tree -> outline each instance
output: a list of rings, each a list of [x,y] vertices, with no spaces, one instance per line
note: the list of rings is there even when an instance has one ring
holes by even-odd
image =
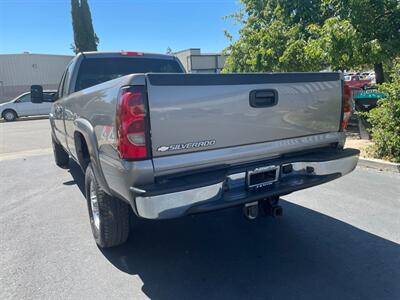
[[[372,126],[370,130],[371,136],[373,142],[368,150],[374,157],[379,158],[388,159],[395,162],[400,162],[400,60],[395,60],[393,63],[393,67],[391,77],[394,80],[390,83],[387,82],[379,86],[379,90],[387,97],[378,101],[378,105],[367,113],[364,113],[367,117]]]
[[[349,20],[359,35],[360,39],[359,50],[362,56],[362,63],[374,66],[377,82],[380,83],[384,82],[384,73],[383,64],[396,58],[400,53],[400,4],[398,0],[330,0],[330,5],[341,17]]]
[[[78,53],[84,51],[97,51],[97,47],[99,40],[95,32],[93,27],[91,14],[89,6],[87,0],[71,0],[71,9],[72,21],[74,36],[74,43],[72,46],[73,52]]]
[[[173,50],[168,46],[166,50],[166,54],[171,55],[173,54]]]
[[[378,83],[383,81],[383,63],[391,60],[400,55],[400,7],[397,0],[307,0],[241,0],[243,8],[233,16],[242,26],[239,32],[240,38],[235,41],[227,34],[231,41],[231,45],[224,50],[231,56],[227,59],[225,71],[316,71],[329,67],[335,70],[342,70],[361,67],[367,65],[374,65]]]

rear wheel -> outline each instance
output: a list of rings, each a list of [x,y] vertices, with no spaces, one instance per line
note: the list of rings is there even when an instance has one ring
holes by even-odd
[[[95,240],[99,247],[103,248],[107,248],[120,245],[126,242],[129,234],[129,214],[130,208],[128,204],[119,199],[106,194],[104,190],[99,185],[94,175],[91,163],[88,164],[85,176],[86,196],[92,232]]]
[[[5,110],[2,115],[3,117],[7,122],[14,121],[17,119],[17,115],[15,111],[13,110]]]
[[[69,160],[69,156],[68,154],[60,144],[52,137],[52,142],[54,157],[56,165],[60,167],[65,168],[67,165],[68,167]]]

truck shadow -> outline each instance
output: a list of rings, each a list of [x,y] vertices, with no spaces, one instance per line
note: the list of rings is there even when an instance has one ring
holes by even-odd
[[[68,170],[71,175],[73,179],[73,180],[62,183],[65,185],[72,185],[76,184],[79,189],[85,198],[85,177],[80,167],[74,160],[70,159],[69,162],[69,168]],[[84,201],[86,199],[84,198],[83,198]]]
[[[378,299],[400,299],[400,249],[399,245],[335,219],[317,212],[286,201],[282,201],[285,215],[282,219],[260,218],[252,222],[244,220],[240,208],[236,208],[173,220],[155,221],[132,218],[132,233],[127,243],[123,246],[101,251],[107,260],[118,269],[128,274],[139,276],[143,283],[142,291],[151,299]],[[83,174],[75,167],[70,173],[83,191]]]

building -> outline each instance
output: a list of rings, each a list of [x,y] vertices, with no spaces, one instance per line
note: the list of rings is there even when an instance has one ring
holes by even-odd
[[[62,55],[36,54],[24,53],[22,54],[0,54],[0,103],[10,100],[25,92],[30,90],[30,86],[34,84],[42,85],[46,89],[57,89],[61,77],[66,67],[73,57],[74,56]]]
[[[206,53],[202,54],[200,48],[192,48],[184,50],[177,52],[173,54],[180,60],[187,72],[192,73],[220,73],[224,65],[225,61],[227,57],[226,55],[211,53]]]
[[[59,82],[66,67],[74,56],[63,55],[39,54],[21,53],[23,54],[0,54],[0,103],[5,102],[14,98],[21,94],[30,90],[30,86],[36,84],[41,85],[46,89],[57,89]],[[200,48],[192,48],[173,53],[181,61],[187,72],[196,73],[220,73],[224,65],[227,56],[213,53],[201,53]]]

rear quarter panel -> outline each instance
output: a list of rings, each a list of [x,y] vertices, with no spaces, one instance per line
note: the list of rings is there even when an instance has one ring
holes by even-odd
[[[72,156],[77,157],[74,139],[74,135],[77,131],[76,123],[81,118],[88,120],[92,127],[97,143],[95,146],[99,151],[99,155],[106,155],[114,158],[118,157],[116,145],[115,119],[118,95],[121,87],[127,85],[133,84],[137,85],[144,84],[144,75],[129,75],[117,79],[106,82],[72,94],[62,100],[62,105],[64,109],[64,113],[67,145]]]

